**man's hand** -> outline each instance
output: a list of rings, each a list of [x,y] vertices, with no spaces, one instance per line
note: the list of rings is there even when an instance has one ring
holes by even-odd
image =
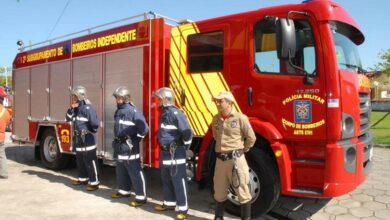
[[[187,150],[186,151],[186,158],[192,158],[194,155],[193,151],[189,149]]]
[[[76,108],[80,105],[79,104],[78,102],[74,102],[71,104],[71,108]]]

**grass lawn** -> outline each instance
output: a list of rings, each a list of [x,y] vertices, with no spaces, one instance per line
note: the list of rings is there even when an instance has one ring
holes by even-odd
[[[371,132],[373,133],[374,137],[374,143],[379,144],[383,144],[390,145],[390,113],[385,119],[373,127],[371,127]],[[371,117],[371,125],[375,124],[375,123],[388,113],[386,112],[372,112]]]

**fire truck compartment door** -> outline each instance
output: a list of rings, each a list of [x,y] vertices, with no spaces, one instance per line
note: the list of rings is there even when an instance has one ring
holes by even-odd
[[[86,57],[75,59],[73,62],[73,86],[82,85],[87,89],[87,97],[92,103],[96,110],[99,120],[102,122],[103,118],[102,111],[103,113],[102,81],[102,76],[103,74],[102,69],[103,59],[103,55],[96,55],[94,56]],[[96,136],[97,150],[99,156],[102,150],[103,137],[103,133],[102,128],[99,128]],[[66,93],[69,94],[69,92]]]
[[[69,86],[71,85],[70,78],[70,61],[66,61],[64,62],[60,62],[51,64],[50,70],[49,103],[50,116],[52,120],[58,120],[60,121],[65,119],[65,112],[69,107],[70,103]]]
[[[49,66],[47,65],[40,65],[42,66],[32,67],[31,70],[31,92],[30,96],[31,102],[33,105],[31,109],[31,118],[34,120],[43,120],[44,118],[45,117],[49,115],[48,104],[48,94],[47,90],[48,86],[48,74]]]
[[[29,128],[27,119],[30,115],[30,68],[15,70],[13,77],[14,83],[14,121],[13,134],[20,138],[28,137],[29,133],[28,128]]]
[[[116,101],[113,95],[114,90],[119,86],[126,86],[130,90],[132,101],[139,111],[143,112],[143,48],[139,47],[106,54],[105,73],[104,77],[105,87],[104,97],[105,99],[104,107],[105,125],[104,133],[105,139],[105,159],[113,159],[113,152],[112,143],[114,135],[114,114],[117,106]],[[143,152],[143,142],[141,142],[140,147],[141,155]]]

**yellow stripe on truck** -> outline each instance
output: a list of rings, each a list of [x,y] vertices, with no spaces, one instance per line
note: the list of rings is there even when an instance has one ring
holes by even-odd
[[[217,95],[220,91],[230,91],[230,90],[221,72],[195,73],[187,74],[187,37],[192,34],[199,33],[195,23],[191,23],[172,28],[171,34],[172,34],[170,50],[170,71],[169,86],[174,90],[177,104],[183,111],[186,115],[191,126],[196,136],[204,136],[207,131],[210,124],[211,124],[213,115],[217,114],[217,109],[214,102],[212,101],[212,97]],[[181,99],[181,94],[185,92],[185,104],[182,106]],[[233,108],[237,111],[241,111],[236,104]]]

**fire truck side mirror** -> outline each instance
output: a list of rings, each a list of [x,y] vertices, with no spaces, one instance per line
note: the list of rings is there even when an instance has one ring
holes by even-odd
[[[292,19],[280,18],[276,21],[276,34],[277,50],[277,54],[279,59],[290,59],[295,57],[296,43],[296,39],[294,22]]]

